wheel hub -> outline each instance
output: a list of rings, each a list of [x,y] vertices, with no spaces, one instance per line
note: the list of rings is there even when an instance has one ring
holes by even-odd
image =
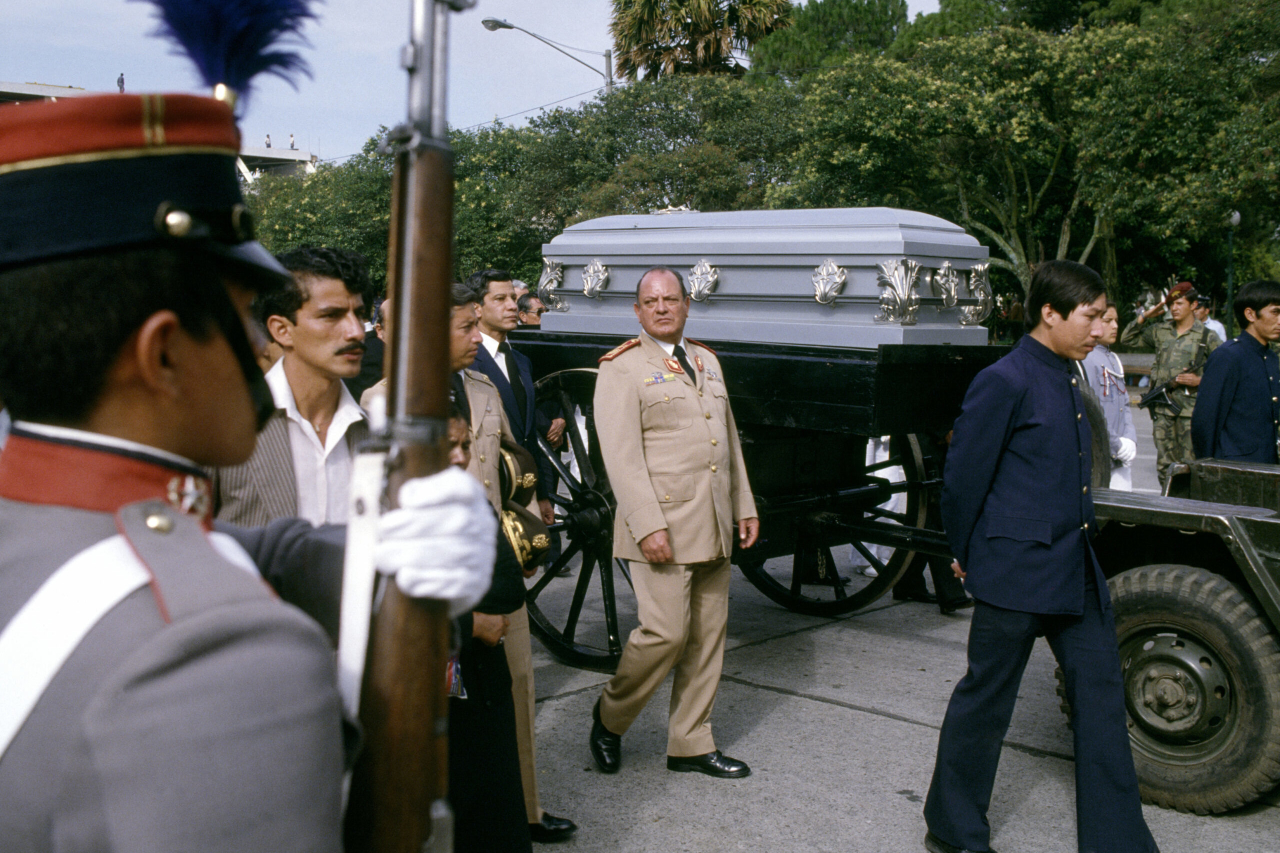
[[[612,513],[608,499],[598,492],[590,490],[579,495],[571,512],[564,520],[569,535],[574,539],[579,539],[585,542],[592,542],[603,536],[612,537]]]
[[[1149,736],[1169,745],[1201,743],[1220,733],[1230,716],[1233,699],[1225,670],[1208,647],[1188,637],[1169,634],[1144,634],[1125,643],[1121,650],[1126,699],[1131,719]]]

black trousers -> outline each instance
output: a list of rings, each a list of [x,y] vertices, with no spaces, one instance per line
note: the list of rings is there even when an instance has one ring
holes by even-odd
[[[968,648],[968,671],[954,691],[941,730],[935,768],[924,811],[929,830],[944,842],[973,851],[989,850],[990,829],[987,816],[1003,739],[1007,732],[1022,676],[1036,638],[1044,635],[1065,675],[1066,694],[1073,710],[1078,849],[1090,853],[1156,853],[1157,847],[1144,821],[1128,735],[1114,621],[1110,608],[1102,611],[1096,583],[1089,578],[1083,616],[1042,615],[1002,609],[977,601],[972,619]]]
[[[530,853],[531,845],[522,789],[510,674],[503,647],[490,647],[471,637],[462,642],[459,657],[467,699],[449,698],[449,800],[455,816],[454,849],[457,853]]]

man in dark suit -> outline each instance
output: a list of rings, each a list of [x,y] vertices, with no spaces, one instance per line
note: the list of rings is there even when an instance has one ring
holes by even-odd
[[[1277,460],[1277,428],[1280,423],[1280,362],[1268,345],[1280,338],[1280,282],[1261,280],[1245,285],[1234,300],[1233,309],[1243,332],[1213,352],[1206,363],[1197,406],[1190,422],[1196,458],[1210,458],[1275,464]]]
[[[497,387],[516,438],[534,457],[539,470],[538,502],[543,521],[550,525],[555,521],[546,484],[552,482],[554,472],[538,444],[537,417],[531,363],[527,357],[515,351],[507,340],[508,333],[518,327],[518,305],[511,274],[505,270],[489,269],[472,274],[465,283],[473,291],[480,306],[479,315],[482,344],[478,351],[473,368],[488,376]],[[562,433],[565,424],[561,419],[557,430]]]
[[[932,853],[990,850],[987,813],[1001,749],[1024,669],[1037,636],[1045,636],[1064,672],[1067,696],[1073,710],[1078,850],[1102,853],[1149,853],[1157,850],[1143,817],[1128,735],[1114,621],[1105,580],[1089,541],[1096,530],[1090,484],[1090,432],[1081,383],[1070,364],[1089,354],[1101,334],[1106,292],[1100,276],[1089,268],[1069,261],[1049,261],[1037,267],[1027,299],[1026,324],[1032,327],[1012,352],[974,378],[965,398],[945,467],[942,513],[957,572],[976,601],[968,645],[968,671],[953,693],[941,731],[935,768],[924,811],[929,830],[924,845]]]

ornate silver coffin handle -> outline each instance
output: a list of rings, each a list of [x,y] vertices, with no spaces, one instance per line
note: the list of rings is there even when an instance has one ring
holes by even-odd
[[[826,305],[831,304],[842,291],[847,279],[847,271],[836,264],[833,259],[826,259],[813,273],[812,280],[815,290],[815,300],[820,304]]]
[[[568,311],[568,305],[562,300],[557,292],[562,282],[563,276],[563,267],[562,262],[543,258],[543,268],[537,287],[537,294],[539,299],[547,308],[561,312]]]

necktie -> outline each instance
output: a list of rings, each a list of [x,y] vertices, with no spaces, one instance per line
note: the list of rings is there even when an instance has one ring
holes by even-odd
[[[696,385],[697,377],[687,358],[685,350],[681,345],[677,344],[674,348],[674,354],[676,358],[685,372]]]
[[[504,341],[498,345],[498,351],[503,355],[506,361],[508,379],[516,399],[520,416],[522,420],[526,417],[528,401],[525,389],[509,342]]]

